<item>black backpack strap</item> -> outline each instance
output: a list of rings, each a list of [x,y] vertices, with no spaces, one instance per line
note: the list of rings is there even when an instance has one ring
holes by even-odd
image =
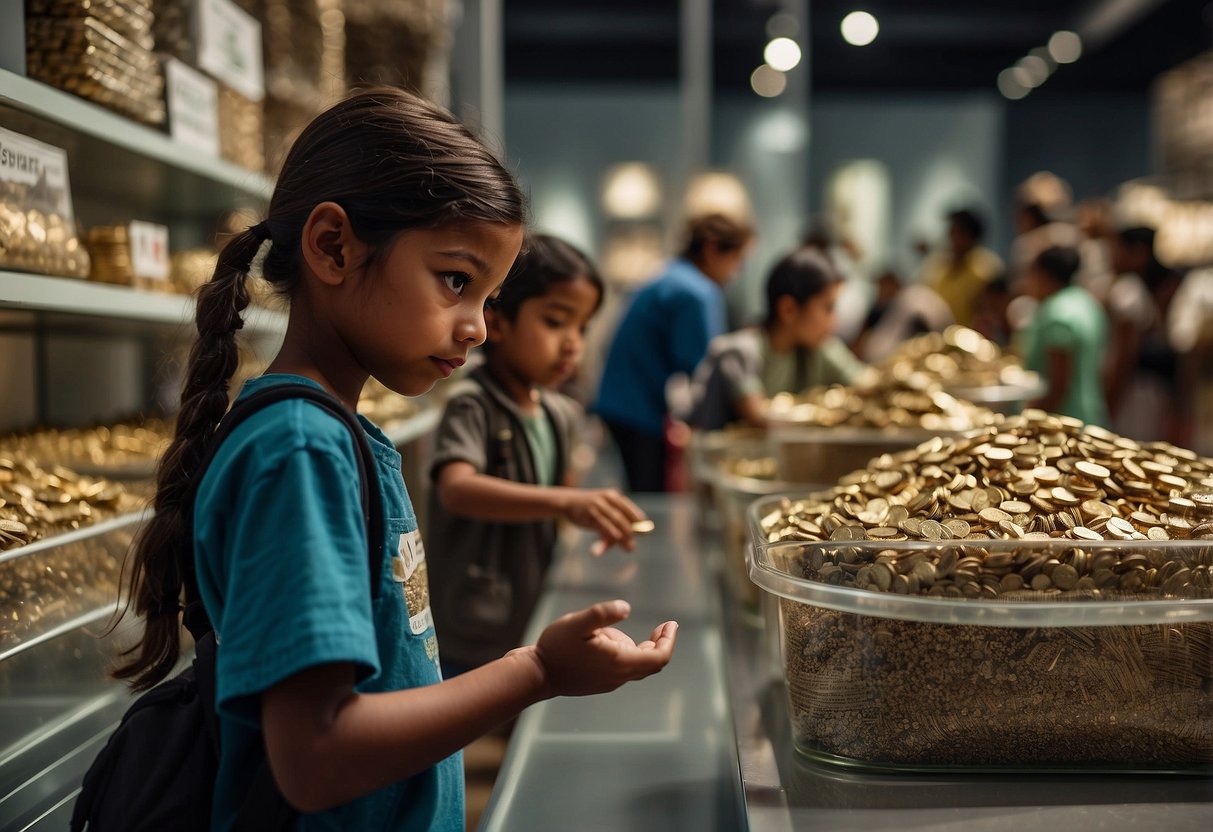
[[[382,542],[385,534],[383,512],[379,497],[379,484],[374,454],[364,429],[354,413],[332,395],[323,390],[302,383],[283,383],[273,385],[236,401],[217,427],[194,483],[194,489],[201,482],[223,442],[240,424],[259,411],[280,401],[298,399],[310,401],[324,408],[343,422],[354,437],[364,524],[367,530],[371,598],[378,598],[382,563]],[[182,621],[196,640],[213,628],[201,603],[191,554],[187,559],[185,581],[186,606]]]
[[[364,430],[356,415],[332,395],[309,385],[294,383],[272,385],[237,401],[223,418],[213,436],[194,484],[200,483],[223,442],[238,426],[255,413],[277,402],[292,399],[304,399],[323,407],[343,422],[354,437],[364,524],[367,530],[371,598],[378,598],[384,530],[383,510],[379,498],[379,483],[374,454]],[[191,552],[186,567],[185,585],[186,603],[183,620],[199,647],[194,666],[199,694],[205,703],[205,715],[218,756],[218,730],[216,708],[215,651],[213,628],[200,600]],[[259,832],[288,829],[298,814],[283,797],[274,779],[267,758],[255,772],[232,828],[233,832]]]

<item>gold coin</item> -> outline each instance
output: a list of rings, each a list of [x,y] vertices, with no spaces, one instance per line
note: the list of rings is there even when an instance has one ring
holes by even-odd
[[[655,529],[655,522],[649,519],[635,521],[631,523],[631,530],[634,535],[646,535],[652,533]]]
[[[984,508],[979,512],[979,516],[988,523],[997,524],[1005,520],[1011,520],[1011,515],[1006,512],[996,508]]]
[[[1092,480],[1102,480],[1111,477],[1111,471],[1102,465],[1084,460],[1075,463],[1074,470],[1078,473]]]
[[[1075,538],[1093,541],[1104,540],[1103,536],[1091,529],[1084,526],[1075,526],[1070,530]]]

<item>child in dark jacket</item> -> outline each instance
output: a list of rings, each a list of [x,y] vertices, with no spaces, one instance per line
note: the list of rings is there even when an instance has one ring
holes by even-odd
[[[573,374],[583,353],[585,329],[602,301],[603,285],[587,257],[551,235],[534,235],[525,246],[497,298],[486,312],[486,361],[452,392],[440,426],[431,474],[433,482],[428,535],[433,550],[443,552],[430,565],[435,620],[445,671],[452,673],[481,664],[518,645],[539,596],[556,544],[556,522],[560,517],[599,533],[595,555],[616,543],[629,551],[634,547],[631,524],[646,517],[634,503],[614,489],[573,488],[567,464],[583,412],[574,401],[552,389]]]

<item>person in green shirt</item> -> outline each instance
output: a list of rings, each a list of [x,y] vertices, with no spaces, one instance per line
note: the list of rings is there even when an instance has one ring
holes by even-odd
[[[1040,302],[1031,321],[1022,332],[1021,352],[1026,368],[1040,374],[1047,386],[1045,394],[1030,405],[1049,411],[1078,418],[1086,423],[1107,426],[1109,419],[1101,384],[1101,369],[1107,348],[1108,324],[1104,310],[1088,291],[1071,283],[1080,265],[1079,253],[1071,247],[1050,247],[1035,257],[1027,271],[1026,291]]]
[[[769,398],[783,392],[797,393],[815,385],[850,384],[867,368],[834,333],[837,323],[836,305],[843,280],[824,257],[810,248],[801,248],[784,257],[772,270],[767,280],[767,317],[761,326],[742,329],[713,339],[692,380],[693,406],[687,422],[697,429],[714,430],[737,421],[760,427],[765,425]]]

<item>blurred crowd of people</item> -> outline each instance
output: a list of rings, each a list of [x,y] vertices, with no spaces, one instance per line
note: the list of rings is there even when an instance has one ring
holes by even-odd
[[[670,424],[713,430],[734,422],[762,426],[767,402],[778,393],[853,381],[867,364],[879,362],[910,337],[956,324],[967,325],[1016,355],[1042,379],[1040,397],[1024,404],[1075,417],[1142,441],[1162,439],[1190,448],[1195,442],[1191,400],[1195,340],[1182,334],[1203,311],[1176,298],[1201,298],[1205,273],[1192,276],[1160,259],[1156,244],[1158,229],[1122,219],[1109,199],[1090,199],[1075,205],[1068,183],[1050,172],[1039,172],[1021,183],[1013,196],[1014,238],[1004,258],[986,246],[987,222],[979,208],[961,207],[946,214],[946,234],[937,246],[924,246],[918,266],[905,276],[890,268],[871,276],[871,300],[864,316],[844,342],[839,336],[839,306],[849,284],[870,277],[857,274],[855,245],[833,232],[828,216],[815,218],[797,247],[778,260],[765,277],[765,310],[757,324],[726,333],[723,288],[738,272],[757,231],[741,220],[716,215],[689,223],[686,247],[659,278],[639,290],[630,301],[610,347],[595,406],[621,451],[631,490],[658,491],[668,485]],[[679,373],[691,377],[690,398],[681,412],[672,412],[666,386]]]

